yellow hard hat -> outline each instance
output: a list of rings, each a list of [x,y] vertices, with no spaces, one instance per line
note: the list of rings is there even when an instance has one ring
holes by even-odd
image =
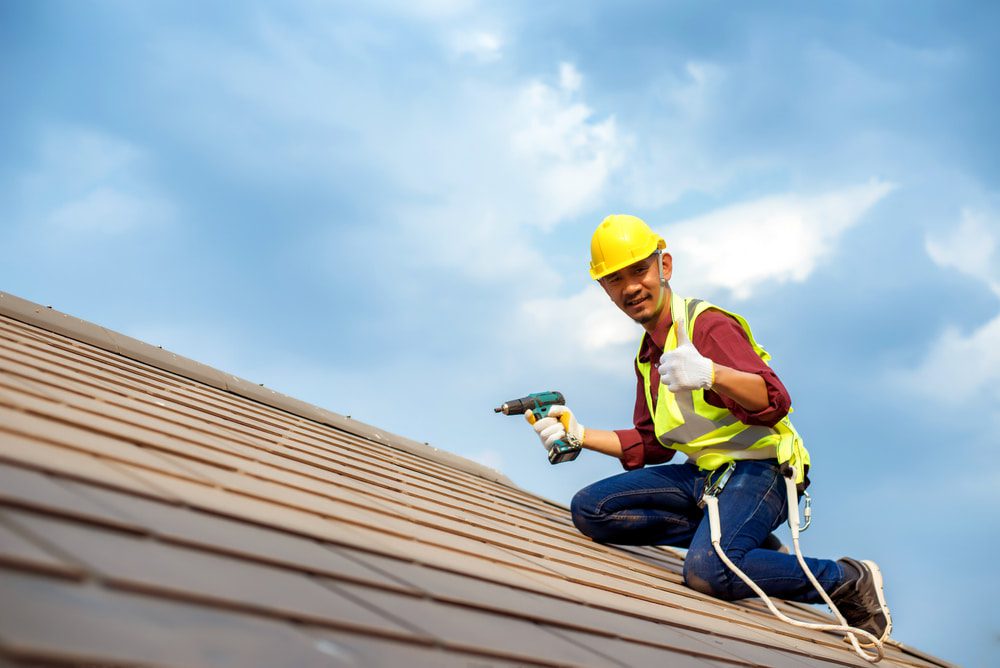
[[[591,253],[590,274],[593,279],[598,280],[629,265],[646,258],[657,250],[666,248],[666,242],[658,235],[642,220],[635,216],[624,214],[614,214],[606,217],[595,230],[591,242]]]

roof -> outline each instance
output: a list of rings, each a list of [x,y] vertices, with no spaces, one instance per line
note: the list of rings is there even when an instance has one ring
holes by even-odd
[[[838,635],[792,628],[774,619],[757,600],[729,603],[703,596],[681,584],[682,553],[668,548],[603,546],[577,533],[565,507],[529,493],[489,468],[296,400],[53,310],[0,292],[0,601],[0,663],[204,666],[740,666],[865,665]],[[949,665],[910,648],[889,643],[883,666]],[[778,603],[786,612],[816,621],[828,619],[811,606]]]

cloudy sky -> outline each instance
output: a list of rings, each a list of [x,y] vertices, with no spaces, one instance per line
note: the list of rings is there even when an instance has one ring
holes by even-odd
[[[640,332],[587,278],[589,235],[606,214],[625,211],[643,216],[668,240],[678,292],[707,298],[747,316],[793,396],[796,423],[812,453],[816,522],[802,540],[811,555],[875,558],[885,570],[897,639],[964,665],[985,666],[1000,653],[1000,576],[982,565],[1000,549],[1000,466],[995,455],[1000,419],[1000,163],[998,7],[988,2],[715,3],[711,2],[495,3],[455,0],[335,2],[156,3],[5,0],[0,9],[0,289],[95,322],[325,407],[491,465],[534,492],[565,503],[580,486],[620,470],[616,461],[589,452],[571,464],[550,467],[532,431],[522,421],[494,416],[492,406],[530,391],[561,389],[584,425],[603,429],[629,426],[635,381],[630,363]]]

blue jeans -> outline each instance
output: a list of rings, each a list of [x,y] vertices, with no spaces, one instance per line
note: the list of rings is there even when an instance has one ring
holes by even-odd
[[[573,522],[580,531],[597,542],[625,545],[665,545],[689,548],[683,571],[685,583],[691,588],[724,600],[732,600],[755,596],[752,590],[719,559],[710,541],[708,516],[697,506],[707,474],[692,464],[686,463],[637,469],[596,482],[576,493],[571,505]],[[728,557],[770,596],[805,603],[821,603],[821,598],[804,574],[794,555],[759,548],[763,541],[787,516],[785,485],[775,461],[739,461],[730,480],[718,497],[722,532],[721,546]],[[837,561],[806,558],[806,563],[828,594],[845,578]]]

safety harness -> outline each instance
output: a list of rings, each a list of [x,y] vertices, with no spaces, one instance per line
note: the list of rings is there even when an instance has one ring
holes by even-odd
[[[657,440],[665,447],[684,453],[702,470],[715,470],[732,461],[750,459],[777,459],[779,463],[790,462],[797,470],[796,484],[803,484],[809,461],[809,454],[787,415],[771,427],[745,424],[726,408],[709,404],[702,389],[673,393],[662,383],[651,389],[652,359],[643,359],[643,345],[641,341],[635,360],[637,370],[644,380],[643,385]],[[667,333],[663,346],[665,353],[678,346],[679,328],[683,322],[688,339],[692,339],[695,323],[699,316],[709,310],[716,310],[732,318],[742,329],[755,353],[766,363],[771,357],[756,340],[746,320],[741,316],[700,299],[686,299],[671,292],[669,306],[674,324]],[[664,299],[665,289],[661,289],[660,301]]]
[[[844,632],[858,656],[871,663],[878,663],[884,656],[882,640],[866,630],[850,626],[806,564],[800,549],[800,533],[811,525],[811,498],[802,488],[809,456],[787,416],[772,429],[743,425],[727,410],[714,408],[705,402],[701,391],[674,394],[661,392],[658,399],[670,402],[659,420],[660,401],[654,411],[650,391],[649,362],[642,363],[637,354],[636,362],[645,379],[647,398],[658,439],[666,446],[685,453],[702,469],[708,472],[699,506],[707,510],[712,545],[722,562],[762,599],[772,613],[781,620],[798,627],[822,631]],[[721,546],[722,531],[717,499],[735,471],[736,460],[777,458],[786,488],[789,526],[791,530],[794,553],[804,573],[838,620],[838,624],[811,623],[790,618],[779,610],[761,588],[730,560]],[[698,300],[686,300],[671,293],[671,315],[679,308],[685,314],[689,337],[693,339],[694,319],[708,308],[715,308],[734,318],[743,327],[755,351],[766,362],[770,357],[755,340],[745,318]],[[799,494],[805,499],[803,514],[806,522],[800,526]],[[661,301],[667,284],[661,274]],[[674,317],[674,331],[678,323]],[[858,642],[860,635],[866,642]]]

